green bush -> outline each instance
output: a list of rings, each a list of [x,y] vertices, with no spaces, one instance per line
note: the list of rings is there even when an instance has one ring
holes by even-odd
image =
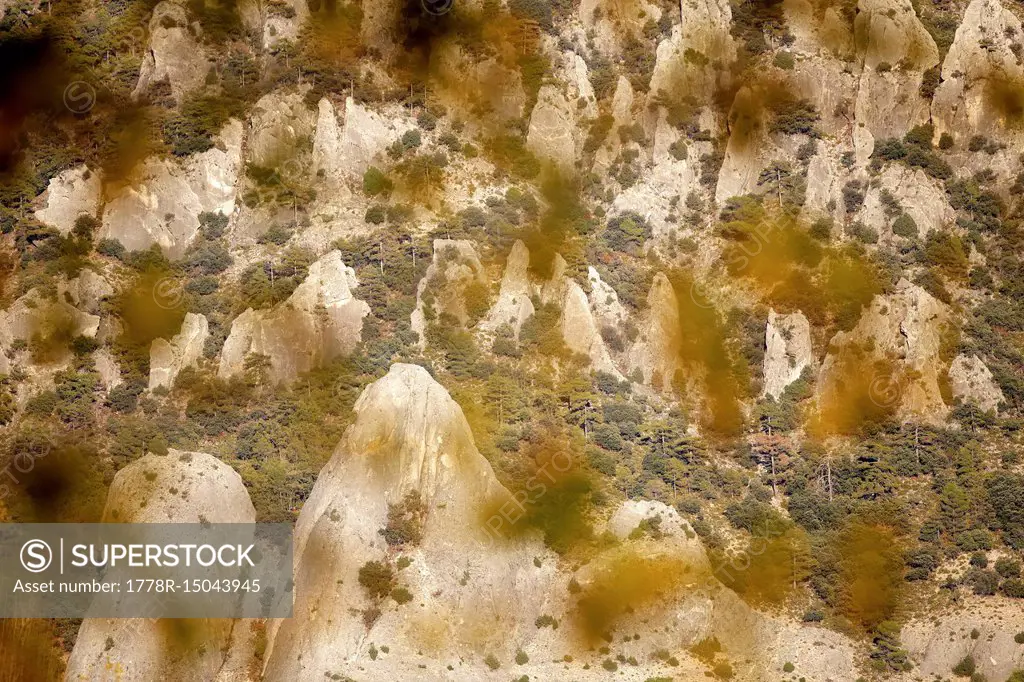
[[[795,66],[795,61],[791,52],[785,51],[781,51],[776,53],[773,60],[773,64],[777,67],[784,70],[792,70]]]
[[[358,581],[370,597],[380,599],[390,594],[395,587],[395,574],[390,565],[381,561],[369,561],[358,570]]]
[[[372,166],[365,171],[363,178],[363,191],[368,196],[377,196],[382,194],[387,195],[393,190],[394,186],[393,182],[377,167]]]
[[[919,233],[918,226],[911,216],[903,212],[892,224],[892,230],[893,234],[909,239],[913,239],[917,237]]]

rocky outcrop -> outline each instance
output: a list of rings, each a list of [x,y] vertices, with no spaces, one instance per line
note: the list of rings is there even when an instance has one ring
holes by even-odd
[[[120,368],[110,351],[105,348],[101,348],[93,353],[93,359],[95,367],[105,391],[109,393],[109,391],[123,383]]]
[[[521,240],[516,240],[507,258],[505,267],[496,301],[478,327],[486,333],[493,333],[500,327],[507,324],[511,326],[517,339],[523,323],[536,312],[532,300],[536,288],[531,284],[528,271],[530,260],[529,250]]]
[[[759,679],[766,665],[775,665],[771,644],[799,642],[801,649],[786,653],[810,679],[842,679],[853,667],[853,647],[839,635],[812,627],[789,624],[755,612],[708,576],[708,562],[699,539],[675,509],[654,501],[626,501],[612,516],[606,529],[619,540],[576,571],[563,566],[532,532],[515,532],[526,497],[513,498],[497,481],[488,462],[478,452],[462,410],[422,366],[394,364],[386,376],[367,387],[354,406],[356,419],[320,475],[297,521],[295,535],[295,617],[270,623],[264,679],[269,681],[362,675],[368,679],[482,680],[494,678],[493,663],[516,660],[516,671],[535,679],[570,679],[591,682],[608,678],[600,663],[605,655],[586,650],[586,623],[579,618],[578,597],[563,587],[572,578],[584,591],[614,580],[624,571],[649,570],[651,579],[662,581],[655,599],[636,598],[615,623],[616,631],[643,633],[642,642],[616,641],[623,655],[637,660],[636,680],[660,676],[703,677],[703,666],[684,653],[687,648],[714,635],[734,661],[746,661],[737,679]],[[422,503],[418,541],[390,547],[380,531],[388,525],[388,509],[411,496]],[[394,580],[413,596],[407,603],[372,599],[360,582],[360,569],[372,561],[398,565]],[[573,462],[557,457],[546,464],[552,478],[571,470]],[[653,648],[679,654],[672,666],[648,656]],[[542,614],[560,622],[556,629],[536,625]],[[811,653],[813,641],[823,641],[828,651]]]
[[[856,217],[882,235],[891,234],[892,220],[900,214],[893,215],[882,199],[884,191],[897,200],[900,209],[914,221],[922,238],[934,230],[942,229],[955,223],[956,213],[950,205],[944,187],[937,181],[931,178],[921,169],[913,169],[900,165],[888,165],[881,174],[879,186],[871,188],[867,193],[863,207]]]
[[[142,95],[153,85],[162,81],[169,82],[173,98],[180,104],[187,93],[202,85],[211,66],[208,61],[203,46],[193,34],[185,0],[165,0],[154,7],[149,24],[149,47],[143,58],[138,82],[133,93],[133,98]]]
[[[819,404],[833,404],[841,400],[845,386],[852,381],[851,371],[866,382],[870,399],[881,408],[894,408],[898,417],[940,423],[948,411],[940,391],[939,378],[944,369],[942,355],[947,325],[950,319],[949,308],[916,285],[902,278],[891,294],[876,296],[851,331],[838,333],[829,344],[830,351],[823,362],[819,375],[817,392]],[[886,369],[879,374],[878,362]]]
[[[353,97],[347,97],[345,104],[345,118],[339,146],[335,154],[323,147],[323,154],[333,156],[338,170],[352,177],[361,178],[362,175],[394,141],[412,127],[397,117],[390,120],[354,101]]]
[[[569,101],[557,85],[545,85],[541,89],[530,119],[526,145],[533,154],[554,164],[564,173],[574,172],[578,154],[581,150],[579,143],[580,129],[577,125],[574,104]]]
[[[969,356],[960,353],[952,362],[949,371],[950,385],[954,399],[966,402],[972,402],[984,411],[995,411],[1005,398],[999,386],[995,381],[991,372],[981,359],[975,355]]]
[[[61,172],[51,179],[44,197],[45,206],[35,212],[36,219],[55,228],[65,235],[70,233],[79,217],[85,215],[96,219],[99,214],[102,185],[100,174],[91,170],[84,165]]]
[[[160,337],[152,342],[150,350],[150,363],[149,390],[160,388],[170,389],[180,371],[186,367],[193,366],[202,357],[205,343],[209,335],[208,321],[205,316],[187,312],[179,333],[168,341]]]
[[[104,276],[90,269],[83,269],[78,276],[69,280],[58,282],[58,297],[69,302],[78,309],[90,313],[99,314],[101,302],[114,294],[114,289]]]
[[[225,378],[237,375],[244,370],[246,357],[251,354],[267,356],[269,379],[275,383],[290,383],[300,374],[321,366],[333,359],[351,353],[361,339],[363,319],[369,312],[369,306],[352,295],[352,288],[357,286],[353,270],[344,264],[339,251],[332,251],[310,266],[307,277],[285,302],[269,310],[246,310],[234,320],[221,354],[218,376]]]
[[[942,66],[941,75],[942,81],[935,93],[932,109],[937,134],[946,133],[963,142],[971,135],[982,134],[1005,139],[1019,121],[1018,103],[1024,83],[1024,66],[1015,52],[1023,33],[1021,20],[998,0],[972,0],[966,10]]]
[[[631,378],[637,372],[643,383],[665,390],[670,388],[678,370],[682,369],[680,361],[681,329],[679,314],[679,304],[674,289],[666,276],[659,272],[655,276],[647,298],[647,308],[639,325],[639,335],[627,352],[626,361],[627,373]]]
[[[278,169],[286,162],[293,158],[304,148],[308,149],[318,118],[305,104],[303,91],[282,93],[273,92],[262,97],[255,105],[250,120],[250,133],[247,142],[247,162],[265,168]]]
[[[544,597],[534,591],[546,585],[552,569],[538,571],[530,562],[516,566],[514,551],[486,547],[477,540],[476,522],[492,504],[508,497],[486,460],[478,453],[462,410],[421,366],[396,364],[383,379],[367,387],[354,406],[356,420],[321,473],[297,521],[295,536],[295,617],[272,625],[264,680],[318,679],[326,674],[348,674],[365,658],[371,641],[387,642],[394,651],[407,653],[408,665],[412,666],[412,652],[432,641],[433,660],[416,677],[434,680],[452,658],[439,650],[470,653],[468,637],[481,637],[483,646],[497,646],[523,628],[506,608],[516,602],[515,614],[538,614]],[[419,496],[426,508],[420,544],[406,553],[413,563],[399,575],[415,598],[403,607],[388,606],[370,626],[369,639],[360,611],[374,606],[358,583],[358,569],[369,561],[387,559],[387,543],[378,531],[387,525],[388,504],[398,504],[410,493]]]
[[[67,666],[66,679],[128,679],[152,682],[169,679],[197,682],[204,680],[231,682],[248,679],[246,672],[254,647],[252,631],[244,621],[216,620],[193,621],[186,625],[202,631],[202,648],[183,650],[167,630],[168,622],[155,619],[107,619],[92,618],[83,621]],[[118,472],[109,490],[102,521],[109,523],[254,523],[255,510],[240,476],[228,466],[209,454],[170,449],[167,455],[148,454]]]
[[[103,522],[126,523],[255,523],[255,511],[241,477],[231,467],[209,454],[170,449],[167,455],[148,454],[118,472],[111,485],[103,515]]]
[[[472,242],[467,240],[436,239],[433,244],[433,256],[432,261],[417,289],[417,305],[411,316],[411,329],[419,335],[421,348],[426,346],[426,331],[429,324],[443,315],[449,316],[462,325],[469,323],[471,314],[482,303],[486,303],[487,281],[483,267]]]
[[[562,309],[561,322],[563,339],[569,349],[573,352],[587,357],[593,369],[620,376],[593,316],[587,296],[576,280],[568,279],[564,296],[562,300]]]
[[[809,322],[803,314],[799,311],[786,315],[780,315],[770,309],[765,334],[765,351],[763,369],[763,394],[778,399],[789,385],[799,379],[804,369],[812,365],[814,360],[812,351]]]
[[[101,320],[98,316],[83,312],[63,300],[46,299],[37,289],[32,289],[16,300],[6,311],[0,311],[0,352],[10,355],[7,351],[14,341],[27,341],[40,340],[45,344],[52,342],[63,346],[77,336],[95,337]]]
[[[909,0],[860,0],[854,24],[855,42],[863,67],[856,97],[854,139],[858,160],[862,162],[869,156],[875,141],[890,137],[902,137],[910,128],[929,121],[929,102],[919,96],[923,72],[939,64],[938,50],[933,39],[918,18]]]
[[[1007,680],[1014,671],[1024,669],[1024,650],[1014,639],[1016,633],[1024,630],[1024,614],[1015,599],[1001,596],[983,597],[967,596],[957,608],[915,619],[905,625],[900,634],[901,642],[910,655],[916,673],[924,678],[949,678],[951,670],[966,656],[971,655],[975,661],[977,674],[989,680]]]
[[[620,302],[616,291],[610,285],[603,281],[596,268],[589,266],[587,276],[590,287],[588,297],[591,309],[596,320],[601,326],[610,326],[618,330],[628,319],[628,313],[625,308]]]
[[[178,162],[168,159],[150,158],[133,177],[131,184],[119,190],[106,204],[100,237],[117,240],[129,250],[143,250],[157,244],[171,259],[182,256],[198,230],[200,213],[219,212],[228,216],[234,211],[238,178],[241,169],[242,123],[233,119],[221,130],[216,147]]]

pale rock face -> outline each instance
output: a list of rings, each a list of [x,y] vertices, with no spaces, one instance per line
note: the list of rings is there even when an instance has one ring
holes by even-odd
[[[182,0],[164,0],[154,8],[149,26],[150,42],[140,70],[139,80],[133,93],[133,98],[141,95],[152,85],[165,79],[169,81],[173,97],[179,104],[187,93],[202,85],[210,67],[203,46],[192,33],[186,3]]]
[[[527,138],[527,148],[539,158],[548,160],[556,165],[565,173],[573,172],[578,155],[577,140],[579,129],[576,123],[575,106],[570,103],[560,88],[554,85],[545,85],[540,89],[537,102],[532,113]]]
[[[102,384],[107,393],[123,383],[119,366],[117,362],[111,354],[106,348],[101,348],[93,353],[93,358],[97,373],[100,375]]]
[[[590,286],[590,292],[588,297],[592,311],[598,323],[618,328],[628,320],[628,313],[620,302],[616,291],[601,279],[599,272],[593,266],[589,266],[587,275]]]
[[[676,159],[669,151],[670,145],[681,137],[661,116],[656,125],[652,155],[652,167],[640,177],[640,181],[618,194],[613,202],[617,212],[633,212],[645,218],[651,224],[654,240],[662,240],[673,230],[679,229],[678,225],[666,221],[666,217],[674,211],[671,203],[673,196],[679,196],[681,204],[691,191],[698,189],[699,158],[705,147],[710,147],[709,143],[688,143],[687,159]],[[612,149],[619,144],[617,134],[610,137]]]
[[[70,332],[69,336],[86,336],[94,339],[99,328],[100,320],[98,316],[83,312],[61,299],[56,301],[44,299],[36,289],[31,289],[18,299],[5,311],[0,311],[0,351],[6,351],[15,340],[30,341],[37,333],[47,337],[53,332]]]
[[[570,100],[574,102],[578,110],[586,120],[596,117],[598,113],[595,93],[589,79],[589,70],[586,63],[581,56],[571,51],[563,52],[564,70],[563,78],[569,85]],[[584,106],[580,109],[579,102],[582,98]]]
[[[344,174],[339,152],[341,148],[342,132],[338,122],[334,105],[326,98],[322,98],[318,104],[318,115],[313,143],[313,170],[318,173],[322,171],[325,176],[332,179],[339,178]]]
[[[408,123],[397,121],[389,121],[378,114],[357,103],[350,97],[346,99],[345,118],[340,144],[333,156],[338,170],[352,177],[360,177],[389,146],[412,126]]]
[[[371,640],[390,642],[394,650],[417,649],[440,634],[447,635],[430,645],[439,659],[445,658],[436,648],[467,652],[472,629],[496,646],[515,632],[526,632],[524,624],[501,615],[538,613],[545,596],[535,590],[545,588],[552,569],[538,572],[527,557],[495,543],[473,522],[492,503],[508,496],[496,479],[489,463],[478,453],[462,410],[421,366],[395,364],[386,376],[365,389],[353,408],[357,418],[319,477],[297,521],[295,537],[295,617],[272,624],[264,680],[315,679],[365,658],[369,641],[358,610],[371,605],[358,582],[358,568],[368,561],[383,559],[387,545],[377,531],[386,525],[387,504],[400,502],[407,493],[418,492],[427,508],[421,544],[409,553],[414,563],[399,576],[418,599],[396,610],[388,607],[370,629]],[[417,675],[429,680],[438,673],[431,668]],[[461,586],[459,579],[469,569],[473,579]]]
[[[531,298],[536,288],[531,284],[528,271],[530,259],[529,250],[521,240],[516,240],[508,256],[497,299],[484,319],[480,323],[479,328],[486,333],[493,333],[500,327],[506,324],[511,325],[517,339],[523,323],[536,312]]]
[[[150,364],[149,391],[160,387],[170,389],[180,371],[186,367],[195,365],[202,356],[205,342],[209,335],[208,321],[205,316],[187,312],[179,333],[169,340],[158,338],[152,342],[150,352]]]
[[[994,411],[998,409],[998,405],[1005,399],[1001,389],[995,381],[991,372],[979,357],[960,354],[953,360],[949,372],[949,376],[953,397],[966,402],[974,402],[982,411]]]
[[[165,159],[151,158],[144,163],[134,182],[117,193],[106,205],[100,237],[118,240],[128,250],[144,250],[156,244],[173,260],[182,255],[198,230],[200,213],[207,211],[230,215],[234,210],[237,182],[241,166],[242,124],[235,119],[225,126],[216,140],[217,146],[180,162]]]
[[[626,540],[642,521],[661,516],[661,522],[659,529],[674,536],[682,536],[689,527],[688,523],[680,516],[677,510],[656,500],[625,500],[608,521],[608,530],[620,540]]]
[[[681,325],[678,300],[671,284],[666,276],[660,272],[655,275],[647,300],[648,308],[641,321],[639,336],[627,352],[627,366],[629,375],[639,370],[644,384],[653,385],[668,390],[677,370],[681,368],[679,360]]]
[[[810,159],[807,175],[807,185],[802,213],[805,219],[813,220],[820,216],[829,216],[839,225],[844,218],[842,191],[844,170],[840,164],[841,147],[824,140],[819,140],[817,153]]]
[[[581,0],[576,14],[588,33],[593,32],[595,46],[606,56],[615,57],[621,49],[624,36],[637,34],[649,19],[657,22],[661,15],[661,8],[644,0],[626,5],[608,0]]]
[[[250,121],[250,133],[247,145],[249,162],[262,167],[276,168],[295,156],[297,150],[312,137],[317,118],[305,105],[303,92],[292,92],[288,93],[272,92],[262,97],[255,106]]]
[[[91,313],[98,314],[101,301],[113,295],[115,291],[105,277],[89,269],[83,269],[78,276],[70,280],[58,282],[58,296],[65,300],[70,299],[70,303],[79,309]]]
[[[455,40],[441,44],[432,57],[432,64],[437,64],[437,86],[436,93],[440,102],[452,109],[465,110],[482,106],[488,111],[491,122],[496,123],[529,115],[525,110],[527,99],[520,72],[514,68],[509,68],[496,58],[489,58],[467,52]]]
[[[917,224],[920,236],[924,237],[930,232],[953,224],[956,218],[956,213],[950,205],[945,191],[941,183],[931,178],[920,168],[912,169],[899,164],[889,164],[881,174],[881,187],[871,187],[866,195],[863,208],[858,214],[858,218],[881,234],[891,234],[891,225],[894,220],[885,214],[881,197],[883,189],[889,191],[899,202],[903,209]]]
[[[855,140],[859,139],[858,162],[865,149],[869,156],[875,140],[891,137],[902,137],[910,128],[929,121],[929,103],[918,95],[924,71],[938,64],[938,50],[931,36],[917,17],[909,0],[860,0],[855,21],[855,39],[863,66],[855,107],[857,125],[854,131]],[[888,73],[878,67],[883,64],[891,65]]]
[[[778,399],[789,385],[799,379],[805,367],[811,366],[814,360],[812,351],[809,322],[800,311],[786,315],[780,315],[770,309],[765,336],[766,349],[764,357],[763,380],[763,394]]]
[[[433,259],[417,289],[417,305],[411,316],[411,329],[419,335],[421,348],[426,346],[426,332],[428,321],[445,314],[451,315],[463,325],[467,323],[469,316],[465,295],[467,287],[473,285],[486,287],[487,283],[485,272],[472,242],[468,240],[436,239],[433,244]],[[432,301],[424,301],[429,288]]]
[[[303,24],[310,15],[309,4],[306,0],[283,0],[284,4],[293,11],[291,17],[282,12],[267,12],[263,29],[263,42],[266,47],[271,47],[284,40],[296,42]]]
[[[38,220],[59,230],[61,234],[66,235],[71,232],[78,217],[85,215],[97,218],[100,207],[102,184],[100,174],[92,171],[83,165],[62,172],[50,180],[46,194],[46,205],[34,214]]]
[[[563,339],[571,351],[588,357],[592,366],[596,370],[620,376],[596,324],[585,292],[575,280],[568,279],[562,306],[561,322]]]
[[[685,58],[687,49],[693,50],[713,61],[729,64],[735,59],[736,49],[731,33],[731,6],[727,0],[685,0],[681,3],[682,15],[681,24],[673,28],[671,35],[660,42],[657,48],[655,65],[650,85],[650,93],[655,96],[660,90],[670,95],[685,91],[696,93],[711,93],[716,79],[713,65],[698,66]]]
[[[356,299],[351,291],[356,285],[354,271],[343,263],[340,251],[332,251],[310,266],[307,278],[297,287],[288,300],[272,309],[256,311],[249,309],[235,319],[222,351],[218,375],[224,378],[236,375],[243,371],[247,354],[259,354],[269,357],[269,379],[275,383],[290,383],[300,374],[321,366],[336,357],[350,354],[361,339],[363,319],[369,312],[369,306],[363,301]]]
[[[932,107],[937,135],[947,131],[959,140],[967,138],[967,132],[1007,138],[1005,112],[985,103],[990,96],[1001,99],[992,88],[1004,83],[1012,90],[1019,89],[1024,81],[1024,68],[1010,47],[1022,34],[1021,20],[998,0],[972,0],[966,10],[942,66],[942,82],[936,91]]]
[[[970,595],[966,597],[967,603],[954,610],[948,608],[944,614],[931,614],[926,618],[915,618],[904,626],[900,634],[901,642],[908,652],[918,674],[926,679],[949,677],[954,666],[968,654],[974,657],[977,672],[990,680],[1006,680],[1016,670],[1024,668],[1024,653],[1014,639],[1016,633],[1024,630],[1024,614],[1015,600],[1001,595],[981,598]],[[981,634],[976,638],[970,635],[974,629]]]
[[[67,679],[109,679],[113,669],[126,679],[156,682],[167,680],[233,682],[248,679],[245,670],[253,651],[252,633],[246,621],[208,620],[196,625],[204,628],[205,650],[182,656],[180,652],[172,654],[166,650],[167,636],[157,619],[85,619],[68,662]],[[119,471],[112,482],[102,520],[108,523],[254,523],[255,510],[240,476],[228,466],[209,454],[170,449],[166,456],[148,454]]]
[[[878,393],[871,398],[897,406],[897,416],[905,419],[916,418],[932,423],[940,423],[948,412],[939,387],[939,378],[942,367],[940,355],[944,331],[949,319],[949,308],[913,283],[901,278],[892,294],[876,296],[853,330],[836,334],[828,346],[833,350],[826,356],[820,371],[817,391],[819,400],[840,388],[843,377],[836,375],[842,353],[848,344],[867,344],[874,359],[891,359],[903,377],[876,376],[872,378],[871,385]],[[871,368],[864,363],[867,372]]]
[[[621,126],[629,126],[633,124],[632,110],[634,101],[634,94],[630,82],[624,76],[620,76],[617,82],[612,102],[612,113],[614,120],[614,133]]]

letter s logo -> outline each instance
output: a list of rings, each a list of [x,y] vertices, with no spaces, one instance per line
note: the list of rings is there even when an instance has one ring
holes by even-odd
[[[52,562],[52,550],[46,542],[37,539],[26,542],[21,549],[20,558],[23,567],[30,572],[35,573],[39,573],[47,569]]]

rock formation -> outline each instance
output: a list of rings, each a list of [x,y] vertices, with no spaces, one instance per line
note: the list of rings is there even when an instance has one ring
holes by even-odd
[[[202,44],[194,36],[186,2],[182,0],[164,0],[154,7],[149,24],[149,47],[143,58],[138,82],[133,93],[134,98],[142,95],[155,84],[165,80],[169,83],[173,98],[180,104],[187,94],[202,84],[210,67]]]
[[[219,212],[228,216],[234,211],[237,182],[242,163],[241,156],[243,126],[238,120],[232,120],[222,130],[218,138],[219,146],[188,158],[181,162],[156,158],[148,159],[133,178],[133,182],[116,193],[105,206],[100,237],[117,240],[128,250],[144,250],[156,244],[171,258],[178,258],[183,254],[199,228],[199,215],[203,212]]]
[[[178,638],[186,636],[175,629],[174,621],[147,619],[96,619],[84,619],[67,666],[66,679],[129,679],[150,682],[171,679],[195,682],[206,680],[229,682],[245,680],[254,645],[252,632],[247,621],[209,620],[181,622],[180,628],[191,628],[202,643],[201,647],[180,644]],[[228,466],[209,454],[171,449],[165,456],[148,454],[118,472],[109,490],[102,521],[110,523],[254,523],[255,511],[240,476]]]
[[[470,320],[470,308],[486,302],[487,282],[482,264],[472,242],[467,240],[436,239],[433,243],[433,258],[417,289],[417,303],[410,322],[412,330],[420,336],[420,347],[425,347],[427,325],[442,315],[452,316],[459,324],[466,325]]]
[[[969,356],[960,353],[952,362],[949,371],[950,385],[954,399],[975,403],[982,411],[995,411],[1004,399],[1004,395],[993,377],[991,372],[981,359],[975,355]]]
[[[285,302],[269,310],[246,310],[233,321],[230,333],[223,347],[218,376],[231,377],[244,371],[247,354],[266,355],[269,363],[269,379],[275,383],[289,383],[300,374],[324,365],[336,357],[349,354],[361,339],[363,319],[369,312],[369,305],[353,296],[352,289],[357,286],[353,270],[343,263],[340,251],[332,251],[310,266],[307,277]]]
[[[531,298],[535,292],[535,287],[531,284],[528,271],[530,259],[530,252],[521,240],[516,240],[507,258],[504,272],[502,278],[497,299],[478,327],[486,333],[493,333],[500,327],[506,324],[510,325],[517,339],[523,323],[536,312]]]
[[[312,139],[317,118],[304,102],[304,91],[283,93],[275,92],[264,96],[255,104],[250,122],[250,132],[247,142],[249,163],[265,168],[278,169],[286,162],[294,158],[299,151]]]
[[[847,373],[853,369],[845,352],[862,352],[866,355],[855,362],[858,374],[879,372],[871,367],[876,360],[885,363],[886,371],[870,378],[870,398],[882,407],[894,407],[901,418],[914,418],[933,423],[941,422],[948,410],[941,393],[939,379],[944,368],[942,358],[946,326],[949,321],[949,308],[917,286],[901,278],[892,294],[876,296],[851,331],[838,333],[829,344],[830,351],[821,366],[817,390],[819,404],[835,399],[850,379]]]
[[[526,147],[539,158],[546,160],[557,166],[564,173],[574,173],[576,160],[581,149],[579,142],[580,130],[576,123],[575,105],[569,101],[557,85],[545,85],[541,89],[530,119]]]
[[[50,180],[45,197],[45,206],[35,212],[35,217],[40,221],[57,229],[64,235],[70,233],[79,217],[85,215],[96,219],[99,213],[102,185],[100,174],[91,170],[85,166],[79,166],[60,173]]]
[[[208,321],[205,316],[191,313],[187,313],[182,323],[179,333],[169,340],[158,338],[152,342],[150,350],[150,362],[149,391],[159,387],[170,389],[180,371],[186,367],[193,366],[202,357],[205,343],[209,335]]]
[[[778,399],[789,385],[799,379],[804,369],[814,363],[810,334],[810,326],[805,316],[799,311],[786,315],[780,315],[770,309],[765,334],[765,350],[763,372],[763,394]]]
[[[629,377],[638,372],[643,383],[667,390],[671,387],[677,371],[682,369],[679,356],[681,328],[679,314],[679,305],[674,289],[666,276],[659,272],[655,276],[647,298],[647,308],[639,325],[639,335],[627,352],[626,367]]]

